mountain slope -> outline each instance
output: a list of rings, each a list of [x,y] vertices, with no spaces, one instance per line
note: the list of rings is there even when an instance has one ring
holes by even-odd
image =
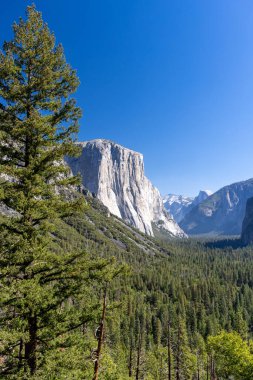
[[[144,348],[141,352],[143,360],[141,369],[150,380],[157,380],[161,367],[167,373],[167,345],[168,321],[171,321],[172,336],[172,345],[176,348],[178,333],[182,331],[178,321],[182,319],[185,330],[184,347],[194,360],[197,352],[204,352],[200,362],[204,370],[209,368],[206,358],[208,358],[205,342],[206,336],[217,331],[237,328],[237,315],[245,314],[247,329],[251,326],[251,316],[253,312],[253,293],[251,277],[253,266],[253,253],[250,247],[234,250],[211,249],[202,243],[191,240],[172,240],[168,243],[153,238],[128,225],[121,219],[109,213],[107,208],[96,198],[87,195],[87,208],[84,214],[75,215],[57,223],[55,234],[55,249],[65,251],[83,251],[93,258],[110,258],[114,256],[118,264],[127,262],[129,270],[128,275],[117,277],[108,284],[108,307],[106,315],[106,337],[102,349],[103,364],[100,368],[101,379],[129,379],[129,362],[132,366],[132,373],[136,373],[136,360],[128,360],[133,357],[137,359],[139,345],[131,342],[139,342],[139,326],[143,326],[145,335]],[[64,379],[92,379],[94,363],[91,359],[92,349],[98,347],[94,333],[97,329],[101,311],[99,307],[101,303],[101,288],[105,285],[100,277],[97,285],[92,284],[91,295],[93,300],[97,301],[95,313],[81,328],[68,332],[67,344],[62,344],[62,335],[56,343],[51,345],[49,355],[42,361],[50,364],[42,368],[39,379],[52,378],[59,380]],[[176,362],[176,350],[172,350],[172,363]],[[194,370],[192,378],[197,378],[197,367],[193,366]],[[86,299],[81,309],[89,305]],[[204,378],[208,378],[208,373],[202,372]],[[80,306],[77,301],[77,312]]]
[[[173,333],[172,338],[173,348],[177,343],[178,317],[184,320],[186,335],[184,346],[194,359],[197,352],[203,352],[207,358],[205,340],[207,335],[217,333],[215,331],[236,329],[238,314],[244,312],[247,326],[251,325],[251,316],[253,312],[253,293],[251,277],[253,266],[253,254],[251,248],[232,250],[211,249],[196,241],[173,240],[168,243],[160,242],[127,225],[115,216],[109,215],[107,209],[95,198],[88,199],[89,206],[85,214],[77,218],[71,218],[66,225],[64,222],[59,230],[60,245],[68,244],[64,249],[73,249],[78,245],[90,254],[105,257],[116,256],[118,262],[127,262],[130,269],[130,276],[116,279],[109,286],[108,311],[106,323],[106,337],[102,353],[106,360],[101,368],[101,379],[129,379],[129,362],[131,363],[134,376],[136,372],[136,361],[129,361],[133,356],[137,359],[138,345],[131,342],[139,342],[139,329],[134,327],[142,323],[145,328],[145,348],[142,352],[143,363],[141,367],[150,380],[157,380],[160,368],[164,368],[165,380],[167,373],[167,340],[162,338],[166,336],[169,319]],[[72,360],[71,353],[67,348],[57,353],[58,362],[50,368],[50,375],[56,374],[54,378],[62,379],[57,372],[65,363],[68,373],[64,378],[69,378],[73,367],[85,366],[80,378],[92,379],[93,362],[89,359],[91,348],[96,347],[94,343],[94,333],[97,327],[97,322],[91,322],[78,332],[82,350],[73,352],[77,361],[64,363],[67,354]],[[209,368],[207,361],[202,359],[201,364],[203,369]],[[176,351],[172,350],[173,364],[176,359]],[[203,378],[208,378],[207,372],[202,372]],[[192,378],[197,378],[197,368],[196,369]],[[115,368],[115,376],[112,377],[112,368]],[[187,341],[194,342],[194,346]],[[197,333],[198,339],[194,341]]]
[[[169,194],[167,195],[163,198],[164,206],[169,213],[173,216],[174,220],[178,223],[180,223],[188,212],[195,206],[202,202],[203,201],[209,196],[213,193],[212,192],[208,190],[203,190],[199,192],[199,193],[195,198],[193,197],[185,197],[181,195]]]
[[[253,197],[251,198],[249,198],[246,205],[246,210],[245,215],[242,226],[242,231],[241,238],[244,244],[252,244],[253,242]]]
[[[242,223],[245,213],[247,199],[253,196],[253,179],[232,184],[224,187],[193,208],[184,218],[180,223],[181,228],[183,228],[186,233],[194,235],[199,234],[228,235],[239,235],[241,232]]]
[[[149,235],[154,235],[152,224],[154,224],[160,229],[167,231],[171,236],[184,237],[184,233],[166,211],[163,205],[163,202],[159,192],[144,175],[144,169],[143,156],[138,153],[107,140],[98,139],[90,141],[78,143],[82,150],[81,156],[77,158],[65,158],[74,174],[80,173],[82,177],[82,184],[86,188],[98,198],[109,210],[113,214],[124,220],[141,231]]]

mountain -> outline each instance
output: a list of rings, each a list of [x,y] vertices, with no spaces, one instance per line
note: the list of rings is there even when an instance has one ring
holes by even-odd
[[[244,244],[252,244],[253,242],[253,197],[251,198],[249,198],[246,205],[246,210],[245,215],[242,226],[242,231],[241,238]]]
[[[179,237],[185,237],[185,234],[164,208],[162,198],[159,192],[145,176],[143,158],[142,154],[133,151],[111,141],[102,139],[99,139],[90,141],[78,143],[82,150],[80,157],[76,158],[65,158],[74,174],[80,173],[82,177],[82,182],[83,186],[96,196],[109,210],[113,214],[117,216],[146,234],[154,236],[154,228],[162,231],[166,231],[170,236]]]
[[[200,190],[199,194],[194,198],[192,205],[195,206],[199,204],[205,200],[211,195],[213,194],[213,192],[209,190]]]
[[[163,198],[164,206],[169,213],[173,216],[174,220],[178,223],[180,223],[188,212],[195,206],[202,202],[203,201],[209,196],[213,193],[212,192],[208,190],[201,190],[198,195],[194,198],[195,197],[185,197],[181,195],[169,194],[167,195]]]
[[[163,199],[165,209],[173,216],[174,220],[178,223],[182,220],[189,209],[189,207],[192,203],[194,199],[193,197],[185,197],[181,195],[169,194],[167,194]]]
[[[236,183],[226,186],[214,193],[205,200],[192,208],[185,216],[183,220],[180,223],[181,228],[187,233],[193,235],[205,234],[216,235],[240,235],[242,224],[245,213],[247,199],[253,196],[253,179],[249,179],[249,180]]]

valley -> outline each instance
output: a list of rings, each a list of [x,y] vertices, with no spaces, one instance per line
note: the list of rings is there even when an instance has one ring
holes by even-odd
[[[202,27],[191,34],[188,25],[196,26],[202,2],[194,11],[194,4],[177,4],[173,14],[173,2],[164,2],[153,12],[155,4],[127,3],[127,9],[119,13],[123,3],[101,5],[65,4],[63,0],[60,7],[50,2],[43,2],[67,42],[67,55],[72,51],[74,61],[90,73],[81,78],[87,87],[88,98],[77,91],[80,83],[77,73],[66,60],[63,48],[34,4],[27,6],[25,18],[13,24],[13,39],[3,43],[0,60],[0,379],[13,380],[253,380],[253,178],[246,179],[224,186],[216,191],[200,190],[196,196],[172,194],[172,182],[183,194],[201,188],[201,183],[223,183],[223,178],[238,178],[238,172],[249,173],[242,163],[247,155],[247,138],[241,143],[245,109],[240,114],[236,97],[236,116],[232,113],[232,122],[224,121],[224,114],[216,114],[220,108],[229,118],[233,102],[226,99],[225,108],[218,96],[223,93],[221,78],[227,77],[222,70],[212,74],[217,65],[208,55],[211,65],[209,74],[197,64],[204,46],[212,47],[209,31],[212,12],[204,12],[200,18]],[[90,113],[96,114],[100,132],[92,132],[94,136],[104,135],[104,127],[108,136],[117,136],[119,141],[93,137],[88,139],[79,132],[79,124],[83,126],[82,109],[78,104],[87,101],[88,124],[96,128]],[[148,174],[167,189],[165,197],[145,174],[143,154],[127,147],[135,140],[133,146],[148,155]],[[216,27],[223,13],[215,7],[215,30],[219,41],[226,40],[227,24],[222,22],[222,30]],[[189,52],[197,45],[187,38],[202,35],[203,25],[209,29],[191,61]],[[234,55],[237,39],[232,32],[231,44]],[[12,15],[20,5],[6,5]],[[240,135],[233,120],[240,115]],[[226,3],[225,16],[230,19],[231,8]],[[180,57],[180,62],[170,65],[175,54]],[[143,22],[142,34],[133,32]],[[191,18],[186,23],[180,18],[189,14]],[[250,76],[247,72],[245,83],[250,86]],[[154,29],[153,24],[159,14],[159,22]],[[88,27],[82,23],[87,14]],[[0,21],[0,30],[8,11]],[[232,76],[229,68],[224,64],[227,74]],[[213,93],[218,100],[215,110]],[[241,65],[240,75],[247,70]],[[175,35],[182,39],[175,44]],[[191,84],[192,92],[184,91]],[[172,24],[173,33],[166,32]],[[246,24],[243,19],[238,30]],[[220,86],[215,90],[215,80]],[[81,20],[78,11],[83,10]]]
[[[172,240],[165,242],[139,232],[112,215],[108,216],[107,210],[95,198],[87,197],[89,205],[85,217],[70,219],[59,231],[59,236],[65,249],[77,243],[91,254],[109,258],[114,256],[119,263],[128,263],[129,271],[127,275],[113,281],[109,288],[109,307],[106,324],[106,340],[103,358],[103,376],[118,379],[130,379],[135,377],[138,370],[140,378],[155,379],[168,379],[168,334],[170,338],[171,350],[171,380],[176,376],[177,367],[182,377],[193,378],[199,374],[199,379],[205,379],[212,374],[211,362],[215,360],[217,373],[222,373],[224,363],[220,360],[218,349],[216,356],[212,354],[210,336],[218,336],[220,331],[233,331],[242,336],[251,337],[251,332],[253,309],[253,284],[251,274],[253,270],[253,248],[234,245],[234,241],[226,240],[225,244],[220,241]],[[92,332],[97,326],[92,323],[85,333],[87,356],[89,355],[89,344],[94,345]],[[80,367],[88,380],[92,375],[92,363],[88,361]],[[58,373],[59,369],[57,361],[52,370]],[[60,369],[64,374],[64,364]],[[229,343],[230,336],[225,337]],[[80,356],[82,351],[79,346]],[[168,322],[170,327],[168,332]]]

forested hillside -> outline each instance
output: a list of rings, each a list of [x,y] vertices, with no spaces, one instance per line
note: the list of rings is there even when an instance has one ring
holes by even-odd
[[[253,361],[247,343],[251,337],[253,306],[253,250],[249,248],[239,248],[235,250],[229,247],[224,249],[207,248],[204,243],[191,241],[164,243],[149,238],[128,226],[113,216],[108,216],[107,210],[95,199],[88,198],[90,204],[83,217],[70,219],[67,223],[62,224],[57,235],[62,249],[82,248],[93,257],[116,258],[117,262],[128,264],[129,272],[110,282],[108,290],[108,308],[105,327],[105,339],[102,351],[101,379],[204,379],[228,379],[229,373],[237,379],[251,379]],[[92,350],[96,348],[96,340],[94,334],[98,325],[101,312],[97,310],[95,318],[70,335],[72,347],[59,347],[46,358],[52,378],[64,378],[64,374],[79,379],[92,379],[93,369]],[[93,297],[97,302],[100,297],[101,308],[103,284],[95,285]],[[248,367],[240,375],[242,355],[248,358]],[[241,348],[242,354],[233,352],[235,341]],[[230,361],[235,361],[238,367],[229,365]],[[230,332],[228,335],[220,334],[222,330]]]

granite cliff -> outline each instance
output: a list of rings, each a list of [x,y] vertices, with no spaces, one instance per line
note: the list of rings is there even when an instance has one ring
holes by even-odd
[[[83,186],[96,196],[109,210],[113,214],[124,220],[141,231],[149,235],[154,235],[153,225],[169,233],[171,236],[182,237],[186,236],[182,230],[167,212],[164,207],[162,198],[159,192],[145,176],[143,158],[142,154],[136,152],[108,140],[98,139],[85,142],[78,143],[82,150],[80,157],[76,158],[65,158],[74,174],[80,173],[82,177],[82,182]]]

